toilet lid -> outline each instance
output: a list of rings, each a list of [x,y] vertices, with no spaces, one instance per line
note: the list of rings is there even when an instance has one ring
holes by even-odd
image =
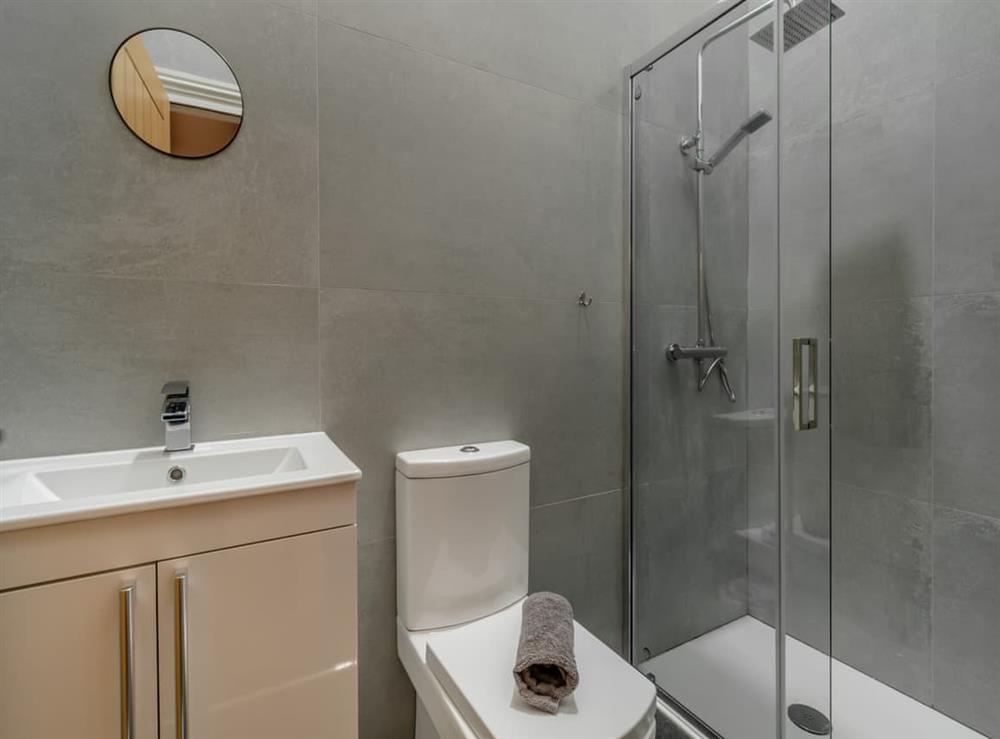
[[[522,610],[520,601],[498,613],[456,628],[434,634],[427,640],[426,655],[428,667],[472,728],[483,739],[642,739],[652,725],[656,691],[652,683],[579,624],[575,624],[575,656],[580,676],[580,684],[572,696],[562,701],[559,713],[551,715],[530,707],[521,700],[514,683],[512,672],[519,636]]]

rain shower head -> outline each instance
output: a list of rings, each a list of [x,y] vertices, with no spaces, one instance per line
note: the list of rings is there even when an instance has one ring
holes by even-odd
[[[844,15],[844,11],[831,0],[801,0],[783,14],[784,50],[786,52]],[[774,45],[774,25],[772,21],[751,36],[751,40],[772,52]]]
[[[743,139],[757,131],[773,119],[768,111],[760,109],[740,124],[739,128],[725,141],[719,149],[707,162],[704,172],[709,173],[723,161]]]

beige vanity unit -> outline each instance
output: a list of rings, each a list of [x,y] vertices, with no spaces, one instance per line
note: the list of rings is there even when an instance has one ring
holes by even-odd
[[[192,451],[167,454],[160,448],[0,462],[0,737],[7,739],[69,738],[74,739],[355,739],[357,735],[356,482],[362,473],[324,434],[311,433],[196,445]]]

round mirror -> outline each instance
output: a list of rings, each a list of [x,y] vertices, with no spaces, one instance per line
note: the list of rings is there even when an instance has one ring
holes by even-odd
[[[217,51],[197,37],[175,29],[153,28],[134,34],[120,45],[112,60],[110,72],[111,94],[121,119],[136,136],[155,149],[177,157],[200,158],[218,153],[232,142],[241,127],[243,108],[241,91],[231,67]]]

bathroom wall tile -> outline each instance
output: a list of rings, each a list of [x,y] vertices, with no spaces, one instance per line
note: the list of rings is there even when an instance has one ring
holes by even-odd
[[[747,336],[747,362],[748,394],[747,405],[748,409],[774,409],[776,404],[777,380],[776,334],[778,319],[777,311],[770,309],[760,309],[748,311]],[[763,463],[764,459],[758,459],[756,463]]]
[[[1000,448],[1000,389],[997,385],[997,361],[1000,356],[1000,293],[936,297],[934,311],[934,499],[936,503],[1000,518],[1000,458],[997,453]]]
[[[630,477],[633,486],[650,482],[650,456],[653,450],[652,438],[649,433],[651,412],[649,401],[653,368],[660,352],[652,344],[649,337],[654,313],[659,312],[657,307],[637,302],[633,307],[631,330],[629,339],[631,346],[631,376],[627,379],[631,384],[630,388],[632,395],[631,411],[626,419],[630,424],[631,460],[626,460],[626,464],[631,464]]]
[[[830,291],[831,214],[830,157],[831,130],[826,126],[807,136],[784,140],[781,155],[780,220],[780,242],[777,267],[780,273],[780,303],[788,315],[790,306],[815,306],[828,304]],[[765,157],[774,155],[762,152]]]
[[[996,207],[996,194],[1000,187],[1000,169],[996,165],[1000,152],[1000,67],[941,83],[936,91],[935,184],[935,290],[937,294],[1000,290],[1000,211]]]
[[[530,557],[530,592],[548,590],[563,594],[572,604],[576,620],[620,654],[623,649],[624,582],[625,572],[622,555],[624,548],[624,498],[620,490],[534,508],[531,512]]]
[[[4,408],[2,456],[10,458],[163,444],[163,427],[159,419],[160,387],[169,379],[186,378],[192,382],[193,434],[195,441],[318,429],[318,400],[316,289],[223,285],[72,276],[36,270],[5,273],[0,298],[0,407]]]
[[[746,311],[748,306],[749,220],[749,206],[748,147],[744,143],[731,153],[726,159],[704,182],[704,193],[706,214],[704,258],[710,305],[713,311]],[[689,249],[689,243],[675,242],[680,250]]]
[[[636,302],[665,305],[697,305],[697,272],[696,249],[697,230],[695,193],[696,176],[685,163],[678,150],[676,135],[654,125],[641,123],[636,138],[637,155],[634,173],[636,198],[633,228],[635,285],[634,294]]]
[[[747,544],[744,532],[746,524],[746,474],[743,468],[732,468],[701,476],[695,475],[651,484],[638,490],[633,502],[636,540],[636,650],[642,656],[644,648],[655,655],[747,613]]]
[[[774,466],[750,463],[747,468],[748,483],[747,487],[748,533],[747,547],[748,577],[748,612],[758,620],[774,625],[777,602],[775,595],[776,591],[778,553],[777,549],[776,526],[778,486],[777,471]]]
[[[833,136],[833,287],[836,303],[849,303],[857,299],[900,298],[931,294],[934,205],[934,101],[931,93],[919,93],[908,97],[887,102],[878,109],[835,125]]]
[[[934,507],[934,631],[933,654],[935,707],[989,736],[1000,736],[1000,707],[996,699],[996,687],[1000,682],[1000,642],[996,637],[996,626],[1000,619],[1000,591],[997,587],[997,573],[1000,569],[1000,520],[975,515],[943,507]]]
[[[239,4],[215,3],[94,0],[86,3],[17,1],[10,4],[0,34],[0,91],[6,103],[0,111],[0,199],[5,203],[0,215],[4,262],[42,266],[70,273],[204,281],[316,285],[318,256],[315,61],[315,19],[256,0]],[[172,158],[151,150],[130,133],[119,119],[108,92],[107,69],[117,45],[135,30],[156,25],[182,28],[209,40],[231,62],[242,85],[247,115],[233,144],[214,158],[195,161]],[[53,52],[38,57],[38,38]]]
[[[411,2],[319,0],[320,17],[378,36],[391,39],[460,63],[619,112],[624,112],[624,68],[649,48],[711,6],[711,0],[683,0],[668,3],[654,2],[457,2],[422,0]],[[512,43],[516,43],[517,53],[512,53]]]
[[[786,601],[788,634],[824,653],[830,653],[831,630],[830,605],[830,484],[828,479],[809,475],[806,471],[792,467],[783,484],[789,492],[792,526],[787,540]],[[754,617],[771,625],[775,622],[777,607],[777,513],[778,481],[774,467],[749,466],[748,505],[749,520],[747,536],[748,578],[748,611]]]
[[[419,293],[390,293],[366,290],[323,289],[321,297],[321,331],[324,426],[365,473],[360,489],[361,541],[381,538],[394,530],[394,454],[404,450],[475,441],[513,438],[532,446],[532,504],[538,505],[622,487],[622,305],[596,302],[585,310],[574,302],[532,301]]]
[[[932,298],[916,298],[907,300],[869,301],[851,304],[839,300],[833,315],[833,346],[837,354],[833,366],[833,476],[839,482],[908,499],[929,500],[931,495],[932,387]]]
[[[746,458],[746,434],[743,426],[723,416],[746,408],[746,323],[745,314],[736,312],[715,315],[716,340],[731,351],[726,363],[737,400],[736,404],[731,403],[724,393],[717,377],[712,377],[701,393],[697,389],[699,376],[697,365],[690,361],[668,362],[665,356],[666,347],[675,342],[687,345],[693,343],[696,330],[696,316],[693,308],[658,306],[650,314],[650,381],[648,398],[639,401],[649,404],[649,447],[644,467],[637,472],[639,482],[650,482],[681,477],[693,477],[709,471],[744,465]]]
[[[962,76],[968,73],[988,68],[1000,67],[1000,44],[996,43],[1000,35],[1000,6],[993,0],[938,0],[933,4],[937,14],[936,33],[937,77],[939,81]],[[914,3],[918,7],[924,4]]]
[[[792,511],[791,533],[788,544],[787,602],[788,634],[829,655],[831,646],[831,605],[830,484],[828,479],[820,477],[822,471],[812,475],[794,467],[784,483],[790,492]]]
[[[834,488],[833,509],[833,650],[836,658],[895,688],[924,702],[931,700],[931,506],[923,502],[909,501],[837,483]]]
[[[396,539],[387,539],[360,545],[358,554],[359,660],[359,736],[365,739],[397,739],[413,734],[415,695],[410,680],[398,658],[396,628]]]
[[[888,101],[929,89],[933,84],[936,67],[935,41],[937,21],[933,3],[910,0],[836,0],[846,14],[832,25],[832,57],[835,65],[832,80],[833,119],[840,121],[862,112],[879,109]],[[823,86],[831,84],[828,79],[819,78]],[[829,60],[823,68],[829,76]],[[788,64],[793,59],[789,51]]]
[[[313,16],[317,15],[318,11],[318,0],[270,0],[276,5],[281,7],[290,9]]]
[[[748,164],[748,183],[747,306],[750,311],[769,312],[773,315],[777,315],[779,249],[777,228],[778,208],[778,164],[775,146],[767,134],[774,132],[769,125],[750,141]]]
[[[620,299],[622,292],[624,193],[622,116],[326,22],[320,28],[322,283],[328,287],[424,290],[453,293],[570,299],[583,290],[600,299]]]

